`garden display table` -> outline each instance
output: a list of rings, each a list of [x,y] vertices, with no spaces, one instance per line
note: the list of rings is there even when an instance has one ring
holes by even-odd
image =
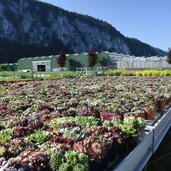
[[[171,125],[171,108],[169,108],[162,116],[158,118],[154,124],[150,126],[147,126],[144,133],[142,134],[140,138],[140,142],[129,155],[122,160],[113,170],[114,171],[121,171],[125,170],[130,171],[142,171],[145,166],[150,158],[154,153],[157,149],[164,137],[169,129]]]

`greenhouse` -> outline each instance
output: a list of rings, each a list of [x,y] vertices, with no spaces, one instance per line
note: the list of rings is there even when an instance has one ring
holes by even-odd
[[[106,51],[104,52],[97,53],[98,57],[97,62],[94,68],[97,69],[100,67],[114,68],[117,69],[134,69],[155,68],[160,68],[164,69],[171,68],[171,66],[167,61],[167,56],[163,57],[155,56],[148,57],[140,56],[142,57],[129,56],[131,55],[118,54],[114,52],[112,53]],[[35,57],[27,58],[22,58],[18,60],[18,70],[27,71],[48,71],[46,72],[54,71],[58,71],[59,67],[57,63],[57,59],[58,55],[52,55],[50,56]],[[66,65],[65,67],[70,70],[75,70],[78,68],[88,68],[88,53],[83,53],[77,54],[79,53],[75,54],[66,54],[67,59],[66,61]]]
[[[171,66],[167,61],[167,56],[163,57],[155,56],[148,57],[140,56],[139,57],[135,56],[126,55],[114,53],[108,53],[109,57],[109,65],[110,67],[115,66],[115,68],[120,69],[135,69],[152,68],[164,68],[162,69],[170,68]]]
[[[18,70],[25,71],[45,71],[49,72],[52,71],[56,71],[60,68],[59,67],[57,63],[57,59],[58,55],[53,55],[49,56],[36,57],[26,58],[22,58],[18,60]],[[81,68],[88,67],[88,53],[81,53],[79,54],[66,54],[66,56],[67,58],[65,67],[71,70],[76,70],[76,68]],[[104,52],[100,52],[102,53],[98,53],[98,58],[95,68],[97,67],[106,66],[107,64],[107,62],[108,54]]]

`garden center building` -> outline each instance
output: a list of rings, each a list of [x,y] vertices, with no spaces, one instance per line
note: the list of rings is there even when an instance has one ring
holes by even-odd
[[[46,72],[52,71],[56,71],[60,68],[59,67],[57,63],[57,59],[58,55],[53,55],[49,56],[36,57],[26,58],[22,58],[18,60],[18,70],[27,71],[48,71]],[[67,58],[65,67],[71,70],[76,70],[76,68],[81,68],[88,67],[88,53],[81,53],[79,54],[66,54],[66,58]],[[98,59],[96,64],[95,67],[107,66],[108,65],[107,60],[108,62],[108,55],[106,52],[102,52],[98,54]]]
[[[100,52],[102,53],[97,53],[98,57],[97,62],[94,68],[101,67],[113,68],[120,69],[131,69],[152,68],[171,68],[171,66],[167,61],[167,56],[163,57],[154,56],[150,57],[142,57],[144,56],[138,57],[114,53],[104,52]],[[18,60],[18,70],[23,71],[48,71],[46,72],[54,71],[58,71],[59,67],[57,63],[57,59],[58,55],[52,55],[50,56],[35,57],[27,58],[22,58]],[[88,53],[82,53],[78,54],[66,54],[67,59],[66,61],[66,65],[65,67],[70,70],[76,70],[76,68],[83,68],[88,67]]]

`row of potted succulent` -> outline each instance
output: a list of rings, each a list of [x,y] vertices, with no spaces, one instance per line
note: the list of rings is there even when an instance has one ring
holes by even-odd
[[[58,127],[49,127],[49,124],[41,130],[39,129],[34,131],[33,133],[31,132],[23,134],[12,134],[15,129],[3,130],[0,132],[1,134],[0,140],[1,144],[1,156],[5,157],[6,159],[15,157],[16,158],[10,166],[14,166],[16,168],[34,169],[40,167],[41,171],[44,167],[47,169],[51,167],[51,163],[47,161],[49,161],[50,155],[53,150],[59,150],[65,152],[69,150],[73,151],[77,151],[87,155],[87,158],[89,158],[89,170],[93,170],[102,164],[104,165],[101,168],[107,167],[107,163],[105,160],[111,155],[115,158],[116,153],[114,154],[115,149],[119,147],[125,148],[127,152],[131,150],[134,146],[129,146],[129,149],[126,149],[130,144],[130,140],[135,143],[137,143],[138,137],[141,130],[145,125],[145,122],[143,125],[140,121],[133,117],[127,117],[123,120],[118,119],[119,124],[118,127],[114,126],[113,121],[111,121],[110,127],[104,122],[102,126],[98,126],[99,119],[94,118],[94,122],[92,122],[93,118],[85,118],[86,121],[90,121],[85,124],[84,118],[75,118],[69,117],[71,118],[59,118],[59,123]],[[45,162],[43,165],[39,166],[41,160],[39,158],[43,156],[44,158]],[[54,122],[57,118],[56,118],[51,121],[50,125]],[[68,119],[74,120],[76,121],[68,121]],[[79,122],[83,124],[79,126]],[[63,121],[62,125],[60,122]]]
[[[0,169],[5,170],[10,168],[17,169],[21,168],[25,170],[60,170],[75,170],[79,168],[82,170],[98,170],[108,166],[108,160],[114,161],[119,154],[128,154],[134,148],[137,143],[141,132],[145,126],[145,121],[139,117],[155,120],[155,115],[151,116],[147,115],[147,109],[152,107],[156,109],[156,101],[160,99],[167,99],[167,105],[170,101],[171,90],[170,85],[171,80],[163,77],[159,78],[145,78],[131,77],[131,81],[128,77],[97,77],[99,78],[69,79],[65,79],[49,81],[23,82],[10,84],[6,83],[2,86],[4,91],[0,92]],[[71,164],[67,159],[74,155],[73,160],[78,160],[78,165]],[[79,158],[79,156],[82,155],[89,160],[83,164]],[[58,156],[62,156],[64,160],[58,160]]]

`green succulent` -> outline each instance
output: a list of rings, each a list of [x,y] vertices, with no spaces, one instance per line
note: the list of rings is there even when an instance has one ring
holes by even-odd
[[[0,147],[0,157],[3,157],[6,151],[5,147],[1,146]]]
[[[89,170],[87,165],[82,164],[78,164],[73,167],[73,171],[88,171]]]
[[[133,125],[137,124],[137,119],[136,118],[132,116],[127,116],[129,117],[125,117],[123,121],[123,124],[129,125]]]
[[[144,129],[146,125],[146,123],[145,119],[139,117],[137,118],[138,126],[141,128],[139,129]]]
[[[132,137],[137,138],[139,135],[138,131],[132,126],[134,125],[124,125],[120,124],[119,127],[124,135],[127,137]]]
[[[62,162],[63,156],[61,152],[54,152],[50,157],[50,166],[53,171],[58,171],[60,166]]]
[[[100,119],[92,117],[75,117],[75,121],[82,125],[86,127],[91,126],[98,126],[100,123]]]
[[[114,119],[110,120],[105,120],[103,123],[104,126],[109,127],[115,126],[118,127],[119,125],[120,123],[121,125],[121,121],[118,119]]]
[[[59,118],[56,118],[52,119],[50,123],[48,125],[54,129],[54,130],[58,130],[59,126],[66,122],[73,121],[75,121],[75,118],[73,117],[63,117]]]
[[[8,129],[0,131],[0,145],[2,145],[6,143],[6,142],[10,140],[12,134],[12,130],[11,129]]]
[[[146,121],[142,118],[137,118],[130,116],[126,117],[125,116],[123,123],[125,125],[132,125],[132,127],[138,131],[140,131],[145,128],[146,124]]]
[[[73,168],[70,164],[66,163],[62,163],[59,168],[59,171],[73,171]]]
[[[62,135],[63,137],[67,138],[71,138],[76,141],[83,139],[85,136],[85,135],[81,129],[80,127],[76,126],[74,127],[69,127],[65,129],[60,129],[59,131]]]
[[[50,138],[53,136],[47,132],[39,130],[36,131],[36,132],[28,136],[27,137],[28,141],[29,141],[37,145],[43,144],[45,142]]]
[[[77,165],[78,164],[83,164],[88,167],[88,156],[84,154],[77,151],[67,151],[64,156],[65,158],[65,162],[73,166],[73,167]]]

